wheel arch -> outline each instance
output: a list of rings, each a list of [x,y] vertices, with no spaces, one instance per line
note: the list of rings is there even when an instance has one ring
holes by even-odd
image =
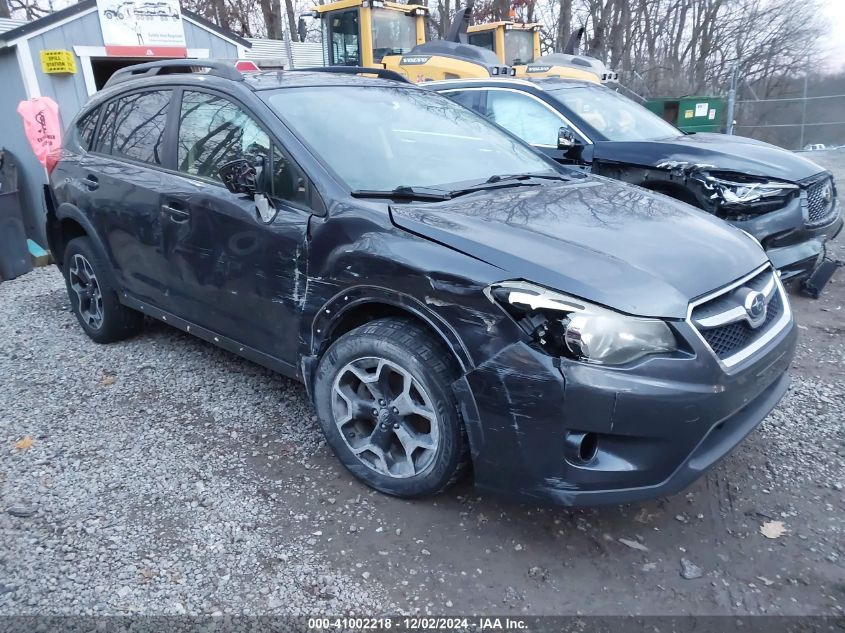
[[[53,257],[60,270],[63,266],[65,249],[70,241],[78,237],[87,237],[102,259],[112,282],[116,282],[110,263],[105,246],[100,238],[91,222],[80,209],[69,203],[62,203],[55,211],[55,220],[51,222],[50,231],[50,246],[53,253]]]
[[[474,366],[472,360],[460,337],[444,319],[417,299],[385,288],[358,286],[339,293],[325,303],[316,315],[312,323],[310,353],[319,358],[332,343],[345,333],[372,320],[387,317],[400,317],[409,319],[417,323],[442,342],[454,358],[462,374],[470,370]]]
[[[456,364],[460,374],[451,385],[468,435],[471,457],[475,459],[484,443],[484,434],[477,405],[466,375],[476,367],[466,346],[451,326],[440,316],[426,305],[412,297],[384,288],[359,286],[337,294],[323,306],[315,317],[312,325],[310,353],[302,357],[301,366],[302,377],[309,399],[314,397],[314,378],[320,358],[334,341],[344,334],[365,323],[385,317],[398,317],[408,319],[419,325],[443,344]]]

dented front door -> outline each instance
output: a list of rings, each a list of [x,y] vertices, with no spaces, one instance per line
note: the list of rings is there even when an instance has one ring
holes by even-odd
[[[194,323],[286,362],[296,362],[299,310],[305,293],[303,264],[306,260],[306,238],[310,210],[273,195],[273,178],[268,178],[272,207],[260,208],[251,195],[230,193],[224,186],[218,172],[229,161],[246,158],[265,165],[270,176],[276,163],[278,172],[284,165],[279,151],[267,132],[243,106],[220,94],[196,90],[185,90],[182,94],[176,153],[177,176],[172,181],[173,187],[162,193],[163,205],[167,216],[163,232],[163,248],[173,273],[173,293],[181,316]]]

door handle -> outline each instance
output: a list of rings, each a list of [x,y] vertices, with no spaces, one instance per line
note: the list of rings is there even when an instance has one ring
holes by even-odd
[[[181,223],[187,222],[190,216],[187,211],[165,204],[160,208],[166,213],[167,213],[174,222]]]
[[[87,189],[92,191],[97,189],[99,186],[98,178],[93,175],[89,174],[84,178],[83,177],[82,182],[87,188]]]

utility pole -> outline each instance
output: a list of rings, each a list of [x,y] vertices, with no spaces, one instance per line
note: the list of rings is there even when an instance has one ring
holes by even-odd
[[[808,85],[808,72],[805,72],[803,87],[802,115],[800,131],[800,141],[797,149],[802,149],[804,146],[805,134],[806,112]]]
[[[738,77],[738,73],[739,63],[737,62],[734,66],[731,77],[727,98],[727,109],[726,134],[733,135],[736,96],[736,92]]]

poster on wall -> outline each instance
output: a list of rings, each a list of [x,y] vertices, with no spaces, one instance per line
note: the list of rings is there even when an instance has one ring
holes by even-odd
[[[187,52],[179,0],[97,0],[97,4],[101,28],[107,55],[121,57],[186,57]]]

